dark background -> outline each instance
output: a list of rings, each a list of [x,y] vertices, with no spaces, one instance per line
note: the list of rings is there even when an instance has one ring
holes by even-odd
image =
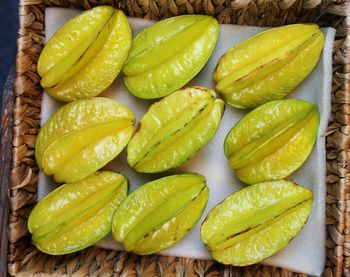
[[[18,0],[1,0],[0,9],[0,93],[2,93],[3,87],[5,81],[11,66],[15,64],[16,47],[16,43],[18,31]]]

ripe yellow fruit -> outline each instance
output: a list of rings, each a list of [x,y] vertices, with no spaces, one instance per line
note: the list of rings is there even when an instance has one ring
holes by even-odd
[[[253,110],[240,120],[230,131],[225,140],[224,146],[225,154],[229,161],[230,167],[235,170],[236,176],[243,182],[249,184],[254,184],[270,180],[276,180],[284,178],[292,173],[301,166],[309,155],[315,142],[319,123],[319,116],[315,105],[306,101],[294,99],[289,99],[285,100],[278,100],[267,103]]]
[[[324,44],[324,36],[317,25],[313,24],[294,24],[271,29],[257,34],[235,46],[229,50],[221,57],[213,74],[217,89],[221,94],[226,103],[237,108],[254,108],[267,102],[284,98],[305,79],[316,65]]]
[[[205,179],[202,175],[190,173],[168,176],[145,184],[130,194],[121,204],[117,209],[113,217],[112,224],[112,231],[114,239],[123,244],[126,251],[130,251],[141,255],[150,254],[160,251],[172,245],[183,238],[199,220],[207,203],[209,192]]]
[[[224,110],[224,102],[220,99],[216,98],[216,93],[212,90],[197,86],[185,88],[165,97],[160,101],[153,104],[147,112],[141,119],[135,133],[127,147],[127,159],[130,166],[139,172],[150,173],[161,172],[172,168],[176,168],[191,158],[210,141],[215,134],[219,126]]]
[[[53,97],[59,100],[66,102],[98,95],[110,85],[119,73],[131,47],[131,31],[126,17],[121,10],[115,10],[109,6],[99,6],[83,13],[70,20],[61,27],[49,40],[43,50],[39,58],[38,65],[38,73],[42,77],[41,84],[44,89]]]
[[[105,98],[92,98],[88,99],[78,100],[65,105],[55,112],[44,125],[41,129],[37,137],[35,151],[36,160],[40,168],[42,168],[45,174],[52,175],[57,182],[62,182],[71,183],[86,177],[102,167],[118,155],[127,144],[133,133],[133,126],[135,119],[133,114],[129,109],[115,101]]]
[[[134,95],[140,98],[149,99],[159,98],[167,95],[181,88],[191,80],[204,66],[208,60],[215,46],[218,37],[219,27],[217,20],[211,16],[201,15],[184,15],[165,19],[145,29],[134,38],[129,56],[123,68],[123,72],[125,75],[124,81],[130,92]]]
[[[28,229],[32,235],[32,241],[43,252],[53,255],[59,255],[71,253],[86,248],[101,239],[110,232],[112,217],[117,207],[127,195],[128,187],[128,183],[125,177],[116,173],[104,171],[95,173],[84,179],[77,182],[62,185],[47,195],[35,206],[30,215],[28,221]]]
[[[213,258],[217,261],[224,264],[230,264],[236,266],[244,266],[260,262],[274,254],[286,246],[292,238],[294,238],[304,225],[310,213],[312,205],[312,191],[288,181],[279,180],[260,183],[243,189],[229,196],[222,202],[216,206],[209,212],[207,217],[201,227],[201,236],[202,240],[207,246]]]

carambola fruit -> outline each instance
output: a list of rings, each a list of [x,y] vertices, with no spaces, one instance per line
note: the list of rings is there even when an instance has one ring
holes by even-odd
[[[237,108],[253,108],[270,101],[284,98],[305,79],[316,65],[324,44],[324,36],[317,25],[313,24],[294,24],[271,29],[257,34],[235,46],[226,52],[220,59],[214,72],[213,77],[217,84],[216,87],[221,94],[226,103]]]
[[[44,197],[34,208],[31,213],[28,220],[28,229],[32,235],[32,240],[36,247],[43,252],[54,255],[60,255],[75,252],[91,245],[101,239],[111,231],[111,225],[112,217],[117,207],[126,196],[128,189],[128,183],[124,176],[111,172],[97,172],[84,179],[74,183],[64,184]]]
[[[181,88],[187,83],[203,68],[210,56],[215,46],[218,36],[219,28],[217,20],[211,16],[201,15],[183,15],[162,20],[151,26],[145,29],[134,38],[129,56],[123,68],[123,72],[125,76],[124,82],[131,93],[139,98],[150,99],[159,98],[167,95]]]
[[[302,165],[309,155],[313,147],[317,134],[319,122],[319,117],[316,106],[314,104],[301,100],[287,99],[289,100],[278,100],[267,103],[253,110],[244,117],[231,129],[226,138],[224,144],[225,155],[229,160],[230,167],[235,170],[236,176],[242,181],[247,184],[254,184],[269,180],[283,179],[292,173]]]
[[[189,159],[209,142],[216,132],[220,123],[224,108],[224,103],[221,99],[217,99],[214,91],[212,90],[200,87],[190,87],[178,91],[164,98],[160,101],[152,105],[145,115],[141,119],[135,133],[127,147],[127,160],[130,166],[139,172],[151,173],[164,171],[168,169],[178,167]]]
[[[257,263],[271,256],[286,246],[291,239],[294,238],[304,225],[310,213],[312,205],[312,192],[307,189],[288,181],[279,180],[277,181],[270,181],[250,186],[231,195],[211,210],[201,227],[201,238],[208,248],[213,258],[217,261],[224,264],[230,264],[236,266],[243,266]]]
[[[112,233],[116,241],[122,243],[126,251],[130,251],[142,255],[154,253],[162,250],[172,245],[183,238],[199,220],[206,205],[209,193],[205,178],[198,174],[187,173],[187,174],[174,175],[162,178],[145,184],[134,191],[123,201],[114,214],[112,224]]]
[[[116,77],[120,71],[131,47],[131,31],[126,17],[121,10],[116,10],[109,6],[99,6],[83,13],[66,22],[49,40],[43,50],[39,58],[38,65],[38,73],[42,77],[41,82],[42,87],[53,97],[62,101],[72,101],[78,99],[96,96],[108,87]]]
[[[36,162],[46,175],[53,175],[56,181],[70,183],[86,177],[102,167],[118,155],[127,144],[133,133],[134,115],[129,109],[115,101],[105,98],[93,98],[89,99],[78,100],[65,105],[56,111],[42,127],[37,137],[35,150]]]

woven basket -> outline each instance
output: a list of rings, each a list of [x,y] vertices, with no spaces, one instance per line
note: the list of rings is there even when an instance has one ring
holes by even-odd
[[[337,29],[336,41],[334,42],[333,59],[332,115],[327,134],[327,238],[326,249],[327,261],[324,276],[350,276],[350,170],[349,166],[350,110],[350,1],[290,0],[125,0],[20,0],[20,25],[16,68],[15,91],[11,91],[11,81],[7,85],[3,96],[2,137],[1,196],[0,215],[3,219],[1,234],[1,267],[0,276],[6,276],[6,272],[14,276],[154,276],[162,275],[173,276],[307,276],[279,268],[257,265],[240,268],[224,266],[214,262],[152,255],[143,257],[131,254],[92,247],[75,254],[55,257],[43,254],[30,244],[30,239],[26,226],[26,220],[36,200],[38,169],[34,159],[34,142],[40,126],[40,113],[42,90],[36,70],[37,61],[44,42],[44,8],[50,6],[70,7],[88,9],[98,4],[107,4],[123,10],[127,15],[152,19],[158,19],[185,13],[200,13],[214,15],[223,23],[230,23],[261,26],[276,26],[299,22],[315,22],[322,26],[331,26]]]

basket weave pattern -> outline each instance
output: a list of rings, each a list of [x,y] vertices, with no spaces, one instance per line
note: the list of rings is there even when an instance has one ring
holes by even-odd
[[[324,276],[350,276],[350,170],[349,166],[350,116],[350,1],[292,0],[122,0],[21,0],[20,9],[20,24],[16,70],[14,115],[13,122],[12,165],[10,183],[10,213],[8,235],[8,271],[10,275],[23,276],[154,276],[162,275],[173,276],[307,276],[283,269],[259,265],[241,268],[221,265],[213,262],[153,255],[143,257],[131,254],[92,247],[75,254],[55,257],[43,254],[30,244],[30,237],[26,227],[26,221],[31,209],[36,202],[38,170],[34,157],[34,142],[40,126],[40,113],[42,90],[39,77],[36,71],[36,64],[44,42],[44,8],[50,6],[70,7],[87,9],[96,5],[108,4],[121,9],[131,16],[159,19],[185,13],[200,13],[213,15],[222,23],[230,23],[261,26],[276,26],[299,22],[316,22],[322,26],[332,26],[338,30],[334,45],[333,56],[332,117],[328,127],[327,138],[327,261]]]

